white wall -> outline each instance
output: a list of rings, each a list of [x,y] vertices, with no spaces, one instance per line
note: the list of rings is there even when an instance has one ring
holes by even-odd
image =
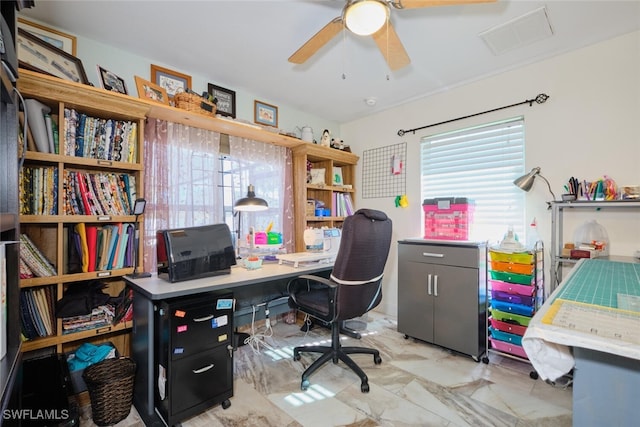
[[[377,310],[395,316],[397,311],[397,240],[420,236],[423,222],[420,194],[420,175],[419,152],[421,137],[445,131],[520,115],[525,116],[526,152],[526,170],[539,165],[557,197],[564,193],[563,186],[571,176],[592,181],[608,174],[619,184],[640,184],[640,33],[636,32],[595,45],[472,83],[343,125],[339,133],[361,157],[364,150],[407,142],[407,193],[410,205],[406,208],[394,208],[394,198],[362,199],[359,191],[356,196],[356,206],[382,209],[392,218],[394,226],[392,248],[385,272],[383,301]],[[609,232],[611,254],[631,256],[640,246],[640,212],[582,211],[565,214],[565,239],[571,239],[574,229],[588,219],[597,219]],[[550,265],[549,258],[551,215],[544,203],[551,198],[544,181],[538,180],[526,197],[526,219],[537,217],[539,232],[545,244],[547,279]],[[545,93],[551,96],[547,103],[521,106],[419,131],[399,138],[396,133],[400,129],[411,129],[509,105],[533,98],[540,93]],[[356,192],[361,186],[362,160],[357,169]]]

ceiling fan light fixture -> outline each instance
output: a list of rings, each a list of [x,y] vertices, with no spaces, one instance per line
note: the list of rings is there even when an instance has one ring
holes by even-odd
[[[389,8],[387,4],[378,0],[358,0],[347,4],[344,13],[344,21],[347,28],[355,34],[363,36],[374,34],[385,24],[389,16]]]

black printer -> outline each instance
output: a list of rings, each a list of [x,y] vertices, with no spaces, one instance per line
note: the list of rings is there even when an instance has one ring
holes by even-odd
[[[157,268],[158,276],[171,282],[176,282],[230,273],[231,266],[236,264],[236,258],[229,227],[225,224],[215,224],[202,226],[157,231]]]

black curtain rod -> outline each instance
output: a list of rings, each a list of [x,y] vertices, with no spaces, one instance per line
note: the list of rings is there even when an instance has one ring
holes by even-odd
[[[460,120],[492,112],[525,104],[529,103],[529,106],[532,106],[534,102],[541,104],[545,102],[549,97],[549,96],[543,93],[538,95],[533,99],[526,100],[521,102],[510,105],[497,108],[490,110],[457,118],[441,122],[407,130],[402,130],[402,129],[397,132],[398,136],[402,136],[409,132],[413,132],[415,135],[415,131]]]

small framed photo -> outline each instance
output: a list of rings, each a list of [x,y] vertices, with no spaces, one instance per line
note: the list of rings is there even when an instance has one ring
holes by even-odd
[[[256,100],[254,100],[254,122],[259,124],[276,127],[278,126],[278,107]]]
[[[208,85],[208,92],[215,98],[217,98],[217,114],[228,117],[235,118],[236,116],[236,92],[225,88],[214,85],[210,83]]]
[[[137,90],[139,98],[145,99],[164,104],[169,105],[169,98],[167,93],[165,89],[159,85],[146,80],[138,76],[134,76],[136,83]]]
[[[89,84],[84,68],[80,59],[51,44],[46,42],[22,28],[18,28],[16,46],[20,66],[24,68],[58,77],[62,79],[85,84]]]
[[[17,26],[25,30],[46,42],[74,56],[76,55],[77,41],[76,37],[72,35],[50,28],[44,25],[29,21],[19,17]]]
[[[171,70],[152,64],[151,65],[151,81],[163,88],[164,88],[169,98],[173,98],[176,93],[183,92],[191,88],[192,80],[191,76]]]
[[[99,76],[100,83],[102,88],[106,90],[123,94],[128,94],[125,82],[122,78],[98,65],[97,67]]]

